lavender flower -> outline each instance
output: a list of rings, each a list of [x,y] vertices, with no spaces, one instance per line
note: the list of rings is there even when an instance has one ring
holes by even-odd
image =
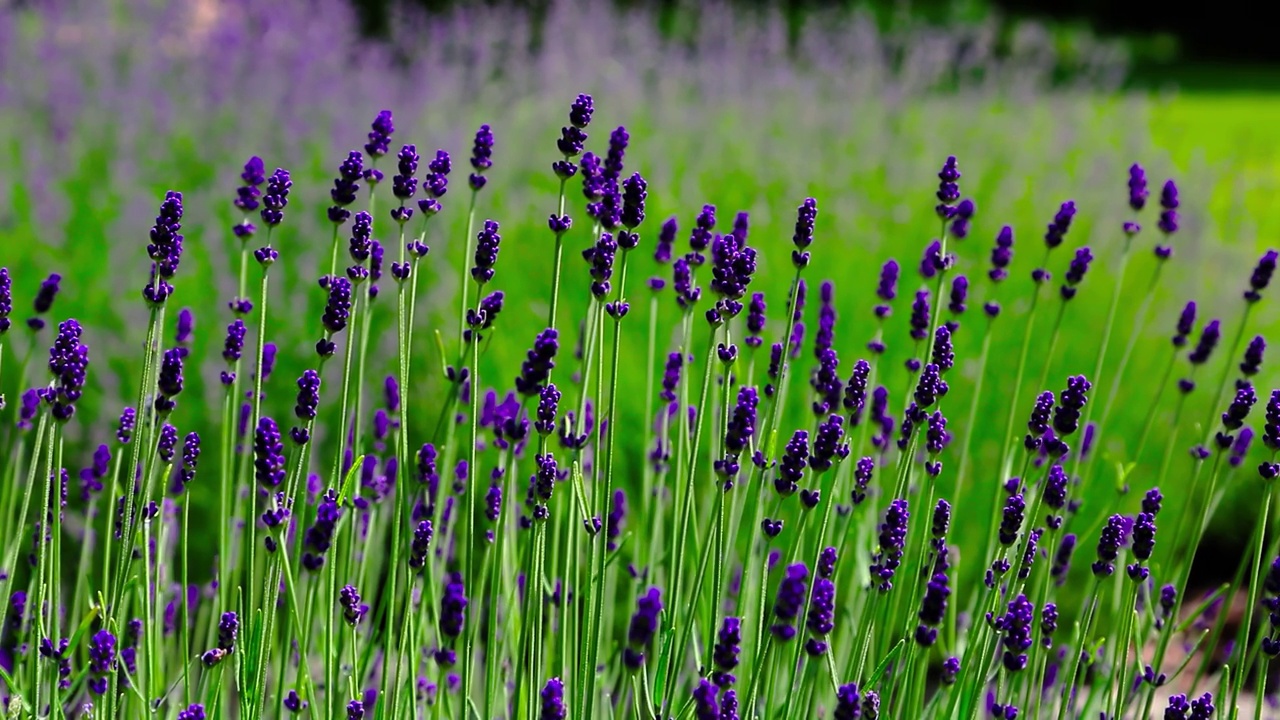
[[[1007,498],[1003,510],[1001,524],[999,530],[999,542],[1006,547],[1011,546],[1016,540],[1020,531],[1025,515],[1026,505],[1024,497],[1021,493],[1015,493]]]
[[[456,572],[450,575],[441,600],[440,631],[447,637],[455,639],[460,636],[465,620],[465,610],[469,603],[465,593],[465,588],[461,574]]]
[[[901,562],[905,549],[909,514],[907,500],[896,499],[891,502],[879,527],[879,549],[870,568],[871,579],[879,591],[886,592],[892,588],[892,579]]]
[[[1250,289],[1244,293],[1245,300],[1250,303],[1258,302],[1261,298],[1261,292],[1269,285],[1277,265],[1277,261],[1280,256],[1275,250],[1268,250],[1259,260],[1250,279]]]
[[[737,617],[726,617],[723,622],[713,649],[712,656],[716,669],[711,676],[716,685],[722,688],[729,688],[736,680],[732,673],[739,663],[739,658],[741,638],[741,619]]]
[[[1069,377],[1067,387],[1060,395],[1058,404],[1054,409],[1053,427],[1058,436],[1064,437],[1073,433],[1078,429],[1081,411],[1087,402],[1087,393],[1091,388],[1091,383],[1082,375]]]
[[[1021,593],[1017,598],[1009,602],[1007,611],[998,624],[1002,634],[1001,642],[1004,648],[1002,655],[1002,663],[1008,672],[1017,672],[1025,669],[1027,662],[1026,652],[1033,646],[1032,629],[1034,622],[1034,605]]]
[[[315,522],[304,534],[304,551],[302,563],[305,568],[313,572],[317,571],[324,565],[325,555],[331,546],[338,521],[341,515],[341,508],[337,501],[338,496],[335,490],[330,489],[322,498],[317,510]]]
[[[338,599],[339,604],[342,609],[345,622],[352,627],[357,626],[368,610],[368,606],[362,603],[362,598],[357,588],[353,585],[347,584],[340,589]]]
[[[88,682],[89,689],[96,695],[104,695],[108,687],[108,676],[116,670],[116,637],[104,628],[90,637],[89,652],[90,663],[89,670],[91,676]]]
[[[66,422],[75,414],[75,404],[81,397],[86,379],[86,373],[89,362],[88,348],[81,342],[82,328],[75,319],[68,319],[59,325],[58,333],[49,352],[48,368],[54,379],[52,386],[39,391],[41,398],[51,406],[51,413],[57,422]]]
[[[849,418],[850,427],[855,427],[860,423],[861,415],[866,403],[867,387],[870,370],[870,365],[867,361],[860,359],[855,363],[853,372],[845,386],[843,406]]]
[[[940,181],[938,190],[936,194],[939,203],[936,207],[936,212],[944,221],[953,217],[956,212],[955,204],[960,196],[958,181],[961,175],[958,169],[955,156],[948,156],[938,175]]]
[[[1067,201],[1062,204],[1052,221],[1047,227],[1045,238],[1046,245],[1050,249],[1058,247],[1063,241],[1076,212],[1075,202]]]
[[[278,426],[272,418],[263,415],[259,420],[254,433],[254,466],[255,478],[261,486],[271,489],[278,488],[284,481],[286,473],[286,464],[281,436]]]
[[[937,641],[937,627],[942,624],[945,617],[948,598],[951,592],[947,575],[943,573],[937,573],[927,582],[921,608],[917,615],[920,622],[915,633],[915,639],[918,644],[924,647],[931,647]]]
[[[473,171],[468,180],[473,192],[477,192],[485,186],[487,179],[483,174],[492,167],[492,152],[494,144],[494,137],[489,124],[483,124],[478,129],[475,135],[470,161]]]
[[[548,380],[550,372],[555,366],[554,358],[558,350],[558,332],[553,328],[547,328],[538,334],[531,349],[527,352],[526,359],[521,366],[521,373],[515,380],[516,390],[523,395],[529,396],[541,393]]]
[[[765,297],[763,293],[753,293],[748,305],[747,328],[748,334],[744,342],[749,348],[758,348],[764,343],[761,336],[765,329],[766,323],[766,308]]]
[[[809,462],[809,467],[816,473],[821,473],[830,469],[836,460],[842,460],[849,455],[849,443],[844,441],[844,418],[837,414],[831,414],[823,423],[819,425],[813,445],[813,452]]]
[[[819,657],[825,654],[829,647],[825,639],[834,629],[835,603],[835,585],[831,579],[819,576],[814,582],[806,622],[811,637],[806,641],[805,650],[810,657]]]
[[[168,415],[176,406],[175,397],[182,392],[184,386],[183,363],[189,352],[186,347],[176,347],[165,351],[162,356],[161,365],[158,374],[158,393],[154,402],[155,410],[162,415]]]
[[[498,233],[499,229],[498,223],[492,220],[485,220],[482,231],[477,235],[477,242],[474,254],[474,264],[470,271],[473,278],[480,284],[484,284],[490,281],[494,275],[494,269],[500,248],[501,237]]]
[[[797,631],[793,624],[803,607],[806,599],[808,570],[804,563],[794,563],[787,568],[786,575],[779,587],[773,611],[775,622],[769,629],[775,640],[786,642],[795,637]]]
[[[803,472],[807,464],[809,455],[808,432],[802,429],[796,431],[785,447],[785,451],[780,463],[780,469],[774,481],[776,491],[784,497],[790,496],[796,492],[803,477]]]
[[[1147,188],[1147,178],[1144,170],[1139,164],[1135,163],[1129,168],[1129,178],[1128,182],[1129,194],[1129,205],[1135,212],[1140,211],[1144,208],[1147,199],[1149,195]]]
[[[563,697],[564,689],[563,683],[557,676],[549,679],[541,692],[541,707],[540,720],[565,720],[567,713]]]
[[[1118,552],[1124,540],[1125,532],[1125,518],[1120,515],[1111,515],[1103,529],[1097,549],[1098,560],[1093,563],[1091,567],[1095,576],[1103,577],[1110,576],[1114,571],[1114,563],[1118,556]]]
[[[914,340],[921,341],[927,339],[930,326],[930,308],[929,291],[922,289],[917,291],[912,308],[911,323],[911,336]]]
[[[661,600],[661,591],[655,587],[651,587],[637,599],[637,611],[631,618],[628,630],[628,642],[623,654],[624,665],[631,671],[639,670],[644,663],[645,653],[651,646],[657,630],[659,617],[663,607]]]
[[[832,716],[834,720],[859,720],[862,716],[861,699],[856,684],[850,683],[839,687],[837,691],[837,702]]]
[[[1078,286],[1083,280],[1093,256],[1089,248],[1085,246],[1077,250],[1076,254],[1071,262],[1065,277],[1065,283],[1061,289],[1061,295],[1064,301],[1072,299],[1076,294]]]
[[[818,212],[815,198],[806,198],[797,210],[797,217],[792,241],[796,248],[792,253],[793,265],[798,268],[802,268],[808,265],[810,256],[807,248],[813,243],[816,220]]]
[[[891,311],[888,303],[896,298],[896,292],[899,275],[899,264],[891,259],[882,266],[876,293],[878,298],[883,302],[875,308],[875,315],[879,318],[887,317]]]
[[[0,267],[0,337],[8,332],[12,324],[10,317],[12,310],[12,289],[10,273],[7,267]]]
[[[693,691],[693,709],[695,720],[719,720],[720,710],[717,698],[720,689],[703,677]]]

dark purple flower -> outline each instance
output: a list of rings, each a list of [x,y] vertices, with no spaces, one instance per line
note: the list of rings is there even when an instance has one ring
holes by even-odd
[[[786,577],[780,582],[773,611],[775,622],[769,629],[775,639],[784,642],[793,638],[797,632],[794,622],[803,608],[807,595],[808,568],[802,563],[794,563],[787,568]]]
[[[277,488],[283,483],[286,473],[286,465],[280,431],[274,420],[267,416],[261,416],[254,433],[254,471],[257,482],[264,487],[272,489]]]
[[[719,688],[703,677],[693,691],[693,711],[695,720],[719,720],[720,710],[717,697]]]
[[[713,681],[721,688],[726,688],[732,685],[736,679],[732,674],[733,670],[738,666],[741,640],[741,619],[736,617],[726,617],[722,624],[712,655],[716,670],[712,674]]]
[[[158,375],[158,392],[154,404],[156,411],[163,415],[170,413],[176,406],[175,397],[182,392],[184,386],[183,363],[189,352],[186,347],[176,347],[164,351]]]
[[[49,351],[48,368],[54,379],[52,386],[39,391],[41,398],[51,406],[51,413],[56,421],[65,422],[75,414],[75,404],[82,396],[89,360],[88,347],[80,342],[82,328],[76,319],[69,319],[59,324],[58,333]]]
[[[178,315],[175,336],[175,342],[180,345],[184,345],[189,344],[194,327],[194,318],[190,308],[182,308]]]
[[[1041,444],[1040,438],[1046,434],[1049,430],[1050,415],[1054,405],[1054,394],[1050,391],[1044,391],[1037,398],[1028,423],[1028,434],[1024,440],[1024,445],[1028,451],[1034,451],[1040,448]]]
[[[397,154],[397,174],[393,176],[392,194],[400,200],[402,205],[416,194],[417,186],[416,174],[420,160],[415,144],[405,144]],[[392,210],[392,218],[401,222],[408,220],[412,212],[412,208],[404,208],[409,214],[395,212],[398,208]]]
[[[1253,338],[1247,347],[1245,351],[1243,360],[1239,366],[1241,372],[1247,377],[1257,374],[1261,365],[1266,346],[1265,339],[1260,335]]]
[[[1129,178],[1128,182],[1129,194],[1129,205],[1135,211],[1141,211],[1144,207],[1149,194],[1147,188],[1147,178],[1144,170],[1139,164],[1135,163],[1129,169]]]
[[[793,235],[793,243],[796,248],[792,254],[793,263],[798,269],[807,266],[809,259],[808,247],[812,244],[814,237],[816,218],[818,211],[816,200],[812,198],[806,198],[797,210],[797,218]]]
[[[10,328],[12,324],[10,317],[12,310],[12,289],[10,273],[7,267],[0,267],[0,336],[3,336]]]
[[[465,619],[465,611],[469,603],[465,593],[465,587],[460,573],[455,572],[450,575],[441,600],[440,631],[447,637],[455,639],[461,634]]]
[[[1050,249],[1056,248],[1063,242],[1076,212],[1075,202],[1070,200],[1063,203],[1052,221],[1047,227],[1045,238],[1046,245]]]
[[[88,682],[90,690],[97,695],[102,695],[106,693],[108,685],[108,676],[116,670],[116,637],[104,628],[91,636],[89,646],[89,655],[90,661],[89,670],[91,677]]]
[[[1180,205],[1178,197],[1178,191],[1175,182],[1171,179],[1166,181],[1162,188],[1160,202],[1162,209],[1158,223],[1159,228],[1166,236],[1172,234],[1178,230],[1178,214],[1176,210]]]
[[[911,323],[911,337],[918,341],[925,340],[928,336],[930,325],[930,314],[931,310],[928,290],[920,289],[916,293],[912,308]]]
[[[328,219],[335,224],[340,224],[346,221],[350,215],[346,207],[355,202],[360,188],[359,181],[363,175],[363,155],[357,151],[349,151],[347,158],[339,165],[338,174],[330,191],[330,197],[334,205],[328,209]]]
[[[540,720],[565,720],[567,713],[564,701],[564,684],[557,676],[549,679],[541,692],[541,707]]]
[[[1012,260],[1014,239],[1012,227],[1005,225],[996,237],[995,244],[991,254],[991,261],[992,267],[988,274],[989,278],[994,282],[1002,281],[1008,276],[1007,269]]]
[[[1187,341],[1187,337],[1193,332],[1196,315],[1197,306],[1194,301],[1190,301],[1185,306],[1179,317],[1176,328],[1176,333],[1172,338],[1173,345],[1177,348],[1183,347]]]
[[[492,167],[492,153],[494,145],[494,137],[489,124],[482,124],[476,132],[470,162],[474,171],[468,179],[473,192],[477,192],[485,186],[486,180],[483,173]]]
[[[891,309],[887,303],[896,298],[897,284],[899,276],[899,264],[891,259],[882,266],[876,293],[877,297],[884,302],[875,308],[876,317],[882,318],[887,317]]]
[[[371,124],[371,130],[368,134],[368,142],[365,146],[365,151],[376,160],[389,152],[390,137],[394,131],[394,127],[391,110],[381,110]]]
[[[310,571],[314,572],[320,569],[325,561],[325,554],[331,546],[337,523],[341,515],[341,508],[337,501],[338,496],[336,491],[331,489],[322,497],[316,513],[315,524],[307,530],[304,536],[304,552],[302,560],[303,566]]]
[[[1034,606],[1024,595],[1020,595],[1008,603],[1007,612],[999,619],[998,624],[1002,634],[1001,642],[1003,646],[1002,663],[1008,672],[1019,672],[1027,666],[1027,652],[1033,644],[1032,631],[1034,624]]]
[[[547,328],[538,334],[531,349],[527,352],[526,359],[522,364],[520,374],[515,381],[517,391],[526,396],[539,394],[546,383],[551,369],[555,367],[554,359],[558,349],[558,332],[553,328]]]
[[[173,487],[175,494],[180,494],[195,478],[199,456],[201,451],[201,441],[199,435],[195,432],[191,432],[184,437],[181,465]],[[98,456],[95,455],[95,463]]]
[[[1071,300],[1077,292],[1077,287],[1082,281],[1093,258],[1090,248],[1086,246],[1078,249],[1065,276],[1065,283],[1061,289],[1061,295],[1064,300]]]
[[[837,702],[832,716],[834,720],[858,720],[862,717],[861,700],[856,684],[850,683],[839,687],[837,691]]]
[[[342,609],[345,622],[352,627],[357,626],[368,610],[368,606],[362,603],[362,598],[357,588],[353,585],[347,584],[340,589],[338,597],[339,604]]]
[[[944,220],[950,219],[956,213],[955,203],[960,197],[958,182],[961,176],[955,156],[948,156],[942,168],[938,174],[939,181],[939,188],[936,194],[939,203],[936,208],[937,215]]]
[[[962,275],[958,275],[953,279],[952,283],[950,296],[949,309],[953,314],[958,315],[963,314],[967,308],[966,304],[969,287],[969,282],[966,276]]]
[[[962,240],[966,238],[968,234],[971,221],[976,213],[976,204],[970,199],[965,199],[960,201],[954,210],[951,228],[951,235],[958,240]]]
[[[867,361],[860,359],[855,363],[853,372],[845,386],[843,401],[843,406],[849,417],[850,427],[855,427],[860,423],[861,417],[867,398],[867,385],[871,367]]]
[[[1250,278],[1250,289],[1244,293],[1244,298],[1251,303],[1256,302],[1261,299],[1261,292],[1269,285],[1277,265],[1277,261],[1280,256],[1275,250],[1268,250],[1259,260]]]
[[[808,432],[801,429],[795,432],[787,444],[780,465],[778,473],[774,480],[776,491],[784,497],[794,494],[799,488],[799,484],[803,478],[803,472],[808,462],[809,454]]]
[[[263,207],[260,213],[262,220],[270,229],[282,223],[283,218],[283,211],[288,202],[288,196],[292,186],[292,182],[288,171],[282,168],[277,168],[267,180],[267,188],[262,198]]]
[[[891,502],[879,527],[878,544],[879,548],[870,569],[872,583],[881,593],[892,589],[892,579],[901,562],[905,549],[909,516],[908,503],[903,499],[896,499]]]
[[[1195,349],[1189,354],[1188,359],[1193,364],[1201,364],[1206,363],[1217,344],[1220,338],[1220,322],[1214,318],[1205,326]]]
[[[829,646],[825,639],[834,629],[835,605],[835,585],[831,579],[820,576],[814,580],[806,621],[806,625],[811,635],[805,646],[806,653],[812,657],[817,657],[825,654]]]
[[[637,611],[631,618],[628,630],[628,646],[623,652],[624,665],[632,671],[639,670],[644,663],[645,653],[651,646],[657,630],[659,617],[663,609],[660,589],[651,587],[637,599]]]
[[[948,576],[944,573],[937,573],[927,582],[921,608],[917,615],[920,622],[916,630],[915,637],[916,642],[922,646],[927,647],[932,646],[937,641],[937,628],[944,620],[947,606],[948,598],[951,593]]]
[[[1058,404],[1054,409],[1053,428],[1059,436],[1065,437],[1075,432],[1079,426],[1080,412],[1087,402],[1087,393],[1091,388],[1091,383],[1082,375],[1069,377],[1067,387],[1060,395]]]
[[[844,441],[844,418],[836,413],[828,416],[824,422],[819,425],[813,445],[813,452],[809,462],[809,467],[816,473],[821,473],[831,468],[835,461],[842,460],[849,455],[849,443]]]
[[[1126,534],[1125,530],[1126,518],[1120,515],[1111,515],[1103,529],[1097,549],[1098,560],[1093,563],[1091,567],[1095,576],[1103,577],[1110,576],[1114,571],[1114,564]]]
[[[670,262],[672,258],[672,247],[676,236],[678,232],[678,226],[676,217],[672,216],[665,221],[661,227],[656,243],[654,259],[660,264],[664,264]]]
[[[640,173],[636,172],[622,182],[623,194],[623,203],[621,213],[621,224],[631,232],[644,221],[645,215],[645,205],[647,197],[647,183]],[[634,249],[639,238],[634,232],[619,233],[619,245],[625,250]]]
[[[999,542],[1006,547],[1012,545],[1017,539],[1024,519],[1026,507],[1025,499],[1021,493],[1015,493],[1006,499],[1002,514],[1002,518],[999,530]]]

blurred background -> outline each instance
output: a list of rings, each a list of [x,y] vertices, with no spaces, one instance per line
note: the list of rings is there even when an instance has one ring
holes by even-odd
[[[329,252],[328,189],[345,152],[363,145],[370,120],[383,108],[395,112],[395,144],[414,141],[425,157],[438,147],[455,154],[454,188],[427,238],[432,250],[423,328],[453,327],[466,198],[461,172],[477,125],[489,122],[496,136],[495,164],[477,212],[501,221],[506,241],[498,280],[509,301],[503,322],[520,333],[493,342],[481,376],[510,376],[544,315],[550,275],[545,217],[555,208],[554,143],[575,93],[593,93],[597,111],[587,148],[601,154],[611,128],[625,124],[632,138],[626,161],[650,181],[648,234],[674,215],[684,237],[703,202],[752,213],[752,241],[764,255],[759,282],[779,323],[791,269],[785,258],[797,204],[811,194],[821,207],[812,284],[828,278],[836,283],[838,346],[849,367],[872,335],[874,276],[885,258],[898,258],[913,289],[920,251],[937,230],[932,210],[937,169],[948,154],[960,157],[962,192],[979,206],[970,237],[958,250],[960,271],[982,279],[995,233],[1008,223],[1018,234],[1012,276],[998,298],[1006,308],[992,357],[1015,355],[1045,225],[1064,199],[1080,207],[1067,248],[1090,244],[1099,260],[1065,318],[1068,335],[1053,358],[1032,357],[1029,379],[1045,371],[1057,390],[1068,373],[1091,369],[1121,245],[1129,164],[1142,162],[1154,189],[1116,325],[1122,340],[1136,330],[1132,311],[1150,291],[1156,309],[1139,339],[1111,424],[1097,441],[1109,467],[1131,460],[1137,430],[1149,413],[1171,414],[1171,394],[1153,406],[1178,309],[1190,298],[1232,328],[1241,313],[1240,295],[1257,255],[1280,237],[1280,63],[1280,46],[1236,12],[1144,7],[1137,3],[994,1],[879,3],[716,1],[383,2],[372,0],[297,0],[269,4],[244,0],[11,0],[0,7],[0,262],[14,273],[15,320],[21,320],[39,283],[52,271],[64,278],[52,316],[82,318],[94,357],[82,417],[68,432],[70,455],[87,465],[92,448],[112,435],[111,419],[137,390],[137,351],[145,331],[146,233],[166,189],[185,192],[187,248],[172,305],[193,309],[197,327],[181,429],[211,432],[219,397],[220,350],[239,249],[228,228],[239,218],[231,203],[244,160],[254,153],[294,173],[288,220],[273,237],[286,270],[272,275],[272,307],[287,308],[269,332],[282,351],[265,409],[285,416],[292,406],[292,380],[311,360],[323,298],[315,283]],[[989,389],[979,403],[973,478],[994,483],[1007,391]],[[1166,177],[1178,180],[1183,202],[1174,258],[1154,285],[1155,196]],[[1168,423],[1161,422],[1129,482],[1138,490],[1160,483],[1176,508],[1190,463],[1168,478],[1154,478]],[[418,333],[425,401],[410,404],[414,424],[434,421],[442,382],[432,333]],[[585,272],[575,253],[591,241],[582,221],[568,239],[566,317],[580,317],[586,305]],[[370,392],[393,367],[394,310],[379,308]],[[1116,494],[1114,472],[1082,490],[1083,512],[1098,516],[1138,502]],[[959,333],[956,405],[968,407],[981,335]],[[12,401],[21,392],[14,366],[48,347],[45,336],[14,336],[2,387]],[[1236,540],[1230,520],[1254,510],[1244,480],[1220,513],[1217,537],[1229,549]],[[623,393],[644,390],[643,339],[636,337],[623,364]],[[1251,315],[1250,333],[1274,331],[1280,314],[1269,301]],[[890,347],[908,348],[904,322],[889,327]],[[972,314],[992,294],[985,280],[975,283]],[[646,423],[636,402],[623,408],[620,422]],[[675,302],[662,298],[663,327],[674,328]],[[1198,395],[1187,415],[1198,419],[1213,409]],[[1060,278],[1070,249],[1055,254],[1048,266]],[[569,211],[581,220],[583,199],[575,182]],[[645,450],[636,442],[622,449],[636,468]],[[1265,364],[1258,387],[1272,387],[1278,375]],[[1113,339],[1108,361],[1116,363],[1125,343]],[[645,256],[638,276],[660,272]],[[12,426],[17,402],[0,419]]]

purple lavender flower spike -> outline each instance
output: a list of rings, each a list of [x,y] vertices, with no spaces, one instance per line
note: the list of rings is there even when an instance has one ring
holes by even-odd
[[[1261,291],[1267,288],[1271,280],[1277,265],[1277,261],[1280,256],[1275,250],[1268,250],[1259,260],[1250,278],[1250,289],[1244,293],[1245,300],[1251,304],[1261,299]]]
[[[53,384],[38,391],[39,397],[50,405],[52,415],[57,422],[66,422],[74,415],[77,401],[81,398],[86,380],[86,373],[89,362],[89,350],[81,341],[82,328],[76,319],[69,319],[59,324],[58,333],[49,351],[48,368],[54,379]]]
[[[10,317],[12,310],[12,287],[10,274],[7,267],[0,267],[0,337],[7,333],[12,325]]]
[[[1247,378],[1257,374],[1261,365],[1266,346],[1265,340],[1260,334],[1251,340],[1245,351],[1243,360],[1238,367]]]
[[[888,303],[896,298],[897,290],[897,284],[900,272],[898,263],[891,259],[882,266],[876,295],[883,302],[875,307],[875,315],[879,318],[884,318],[889,315],[891,309]]]
[[[194,317],[190,308],[183,308],[179,311],[175,333],[175,342],[179,345],[187,346],[190,342],[194,327]]]
[[[1076,213],[1075,202],[1070,200],[1063,203],[1052,221],[1047,227],[1045,241],[1048,248],[1052,249],[1061,245]]]
[[[805,650],[810,657],[819,657],[825,654],[829,648],[826,638],[834,629],[835,605],[835,584],[831,579],[820,576],[814,580],[806,621],[806,626],[810,633],[810,638],[806,641]]]
[[[714,683],[721,688],[729,688],[736,680],[732,673],[738,667],[741,639],[741,619],[737,617],[726,617],[723,621],[712,654],[713,661],[716,669],[711,676]]]
[[[623,653],[623,664],[632,672],[639,671],[645,660],[645,653],[650,647],[656,634],[660,615],[663,609],[660,589],[651,587],[637,599],[637,612],[632,616],[629,624],[627,645]]]
[[[834,720],[858,720],[862,717],[861,698],[856,684],[850,683],[839,687],[837,691],[837,702],[832,716]]]
[[[565,720],[567,712],[564,700],[564,684],[557,676],[548,680],[541,692],[541,711],[539,720]]]
[[[1220,322],[1214,318],[1203,329],[1196,347],[1188,356],[1188,360],[1194,365],[1207,363],[1220,338]]]
[[[361,595],[354,585],[348,584],[340,588],[338,599],[339,605],[342,609],[345,622],[352,627],[357,626],[368,611],[368,606],[362,603]]]
[[[1082,375],[1069,377],[1067,387],[1060,395],[1058,404],[1054,409],[1053,427],[1058,436],[1064,437],[1073,433],[1078,429],[1081,411],[1087,402],[1087,394],[1091,387],[1091,383]]]
[[[1139,164],[1135,163],[1129,169],[1129,178],[1128,182],[1129,194],[1129,206],[1136,212],[1141,211],[1144,207],[1149,194],[1147,187],[1147,178],[1144,170]]]
[[[766,326],[766,305],[764,293],[753,293],[748,305],[747,328],[748,334],[744,342],[750,348],[759,348],[763,343],[762,335]]]
[[[890,504],[880,525],[878,538],[879,548],[870,570],[872,584],[881,592],[886,592],[892,588],[892,580],[904,554],[909,516],[908,503],[903,499],[895,499]]]
[[[269,489],[276,489],[283,483],[286,473],[286,465],[280,431],[272,418],[263,415],[259,420],[254,433],[254,466],[255,478],[260,485]]]
[[[945,221],[953,217],[956,213],[955,203],[959,200],[960,196],[958,181],[961,177],[955,156],[948,156],[938,174],[939,181],[939,188],[936,194],[939,203],[936,207],[937,216]]]
[[[483,124],[476,130],[470,162],[473,170],[469,177],[469,183],[474,193],[485,187],[487,180],[484,173],[492,167],[492,155],[494,144],[494,136],[488,124]]]
[[[1065,277],[1065,283],[1061,288],[1061,295],[1064,300],[1069,300],[1075,297],[1079,285],[1082,281],[1093,258],[1090,248],[1086,246],[1077,250],[1076,254],[1071,262]]]
[[[816,473],[821,473],[830,469],[838,460],[842,460],[849,455],[849,443],[844,441],[845,432],[844,427],[844,418],[836,413],[828,416],[824,422],[819,425],[813,445],[813,451],[808,466]]]
[[[1158,223],[1158,227],[1166,237],[1176,232],[1179,227],[1179,219],[1176,211],[1180,204],[1178,196],[1178,190],[1174,181],[1171,179],[1166,181],[1162,188],[1160,202],[1162,209]],[[1165,260],[1169,254],[1160,255],[1158,247],[1158,256]],[[1172,252],[1167,248],[1163,248],[1167,251]]]
[[[469,603],[465,593],[465,588],[461,574],[454,571],[450,576],[445,588],[441,601],[440,626],[441,633],[450,638],[455,639],[461,634],[465,620],[465,611]]]
[[[957,240],[963,240],[968,236],[970,223],[976,212],[976,204],[969,198],[960,201],[955,209],[951,226],[951,235]]]
[[[89,689],[96,695],[103,695],[107,692],[108,684],[108,676],[116,670],[116,637],[104,628],[90,637],[89,650],[90,665],[89,670],[91,676],[88,682]]]
[[[949,596],[951,592],[949,585],[949,579],[945,573],[937,573],[927,582],[921,608],[917,615],[920,622],[915,633],[915,639],[918,644],[924,647],[929,647],[935,644],[937,637],[937,628],[944,620]]]
[[[792,240],[796,248],[792,253],[793,265],[799,269],[808,265],[810,256],[807,248],[813,243],[816,219],[818,212],[815,198],[806,198],[803,203],[799,206]]]
[[[1180,348],[1186,345],[1188,336],[1193,332],[1197,308],[1195,301],[1190,301],[1185,306],[1179,317],[1176,328],[1176,334],[1172,337],[1172,342],[1175,348]]]
[[[1012,260],[1014,239],[1012,227],[1005,225],[996,237],[995,244],[991,254],[991,263],[992,267],[988,272],[989,278],[994,282],[999,282],[1008,277],[1007,269]]]
[[[1091,567],[1095,576],[1102,577],[1110,576],[1114,571],[1114,564],[1124,540],[1125,532],[1124,527],[1126,519],[1120,515],[1112,515],[1103,529],[1097,549],[1098,560],[1093,563]]]
[[[288,202],[288,196],[292,186],[292,182],[288,171],[282,168],[277,168],[267,180],[267,189],[264,194],[262,200],[263,207],[260,213],[262,219],[269,229],[279,225],[283,220],[283,211]]]
[[[1008,603],[1007,612],[998,620],[997,624],[1002,634],[1001,644],[1003,645],[1002,662],[1007,671],[1016,672],[1023,670],[1027,665],[1027,652],[1032,646],[1034,642],[1032,637],[1035,609],[1033,604],[1022,594]]]
[[[844,409],[848,415],[850,427],[857,427],[860,423],[862,414],[867,398],[867,389],[870,370],[870,365],[867,361],[860,359],[855,363],[853,372],[845,386],[844,395],[842,402]]]
[[[181,465],[172,488],[174,494],[181,494],[195,478],[201,449],[201,441],[199,435],[195,432],[191,432],[184,438]]]
[[[808,568],[802,563],[794,563],[787,568],[786,575],[779,587],[773,611],[775,622],[770,628],[770,632],[776,640],[784,642],[793,639],[797,632],[794,623],[803,608],[807,594]]]
[[[926,339],[928,335],[930,324],[930,310],[929,291],[922,289],[917,291],[912,309],[911,322],[911,337],[918,341]]]
[[[390,137],[394,131],[394,125],[391,110],[381,110],[371,124],[371,130],[368,134],[368,142],[365,146],[365,152],[375,159],[379,158],[387,154],[390,149]]]
[[[719,720],[720,710],[718,699],[719,688],[703,677],[693,691],[693,711],[695,720]]]
[[[799,488],[799,484],[803,477],[803,472],[807,464],[809,456],[808,432],[802,429],[796,431],[786,446],[775,481],[775,488],[779,495],[786,497],[795,493]]]
[[[350,211],[346,208],[355,202],[360,188],[359,182],[364,174],[363,155],[357,151],[349,151],[347,158],[339,165],[338,174],[330,191],[330,197],[334,205],[329,208],[327,213],[329,221],[337,225],[342,225],[350,216]]]

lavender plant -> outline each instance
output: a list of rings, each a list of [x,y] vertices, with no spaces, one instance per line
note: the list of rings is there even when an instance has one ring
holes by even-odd
[[[946,157],[931,201],[925,165],[908,162],[893,202],[920,210],[898,252],[921,259],[919,277],[881,256],[874,311],[855,312],[874,279],[836,241],[849,227],[832,198],[775,198],[737,214],[677,201],[648,117],[632,103],[582,94],[571,100],[549,174],[542,158],[564,110],[529,113],[548,143],[526,153],[504,110],[471,135],[467,209],[447,199],[453,155],[391,140],[421,131],[405,114],[335,112],[337,176],[327,196],[310,173],[217,165],[230,234],[203,192],[165,192],[150,237],[111,251],[131,260],[144,301],[111,300],[145,321],[118,343],[113,324],[76,316],[98,280],[34,269],[24,254],[0,271],[0,364],[14,404],[4,416],[0,527],[0,700],[17,717],[583,717],[1151,717],[1243,715],[1248,692],[1262,693],[1276,644],[1277,542],[1270,530],[1280,401],[1254,387],[1268,376],[1258,314],[1277,262],[1272,252],[1239,277],[1244,303],[1191,303],[1177,319],[1173,353],[1143,334],[1152,317],[1174,318],[1192,287],[1173,256],[1185,207],[1172,180],[1160,193],[1159,242],[1148,256],[1137,220],[1100,232],[1113,215],[1094,194],[1017,209],[993,196],[989,162]],[[1196,594],[1193,567],[1231,486],[1262,498],[1234,576],[1206,598]],[[1050,214],[1043,259],[1013,252],[1013,227]],[[1147,198],[1145,173],[1136,164],[1114,194],[1137,218]],[[266,157],[296,158],[294,143],[271,131],[241,135]],[[549,239],[527,235],[527,207],[554,203]],[[1160,386],[1134,381],[1152,355],[1169,367]],[[1225,598],[1243,598],[1243,622],[1205,611]],[[589,139],[585,129],[608,112],[628,125]],[[1145,268],[1153,281],[1132,307],[1129,278]],[[544,167],[517,195],[509,169]],[[769,214],[795,219],[785,250]],[[633,302],[635,272],[650,276],[646,302]],[[305,241],[315,226],[331,237],[327,253]],[[582,251],[587,267],[562,263],[564,247]],[[1125,423],[1126,404],[1148,408],[1141,423]],[[1197,306],[1220,316],[1196,333]],[[1131,326],[1120,361],[1107,349]],[[210,271],[227,277],[206,289],[196,281]],[[1077,544],[1097,555],[1070,565]],[[250,255],[262,271],[250,289]]]

